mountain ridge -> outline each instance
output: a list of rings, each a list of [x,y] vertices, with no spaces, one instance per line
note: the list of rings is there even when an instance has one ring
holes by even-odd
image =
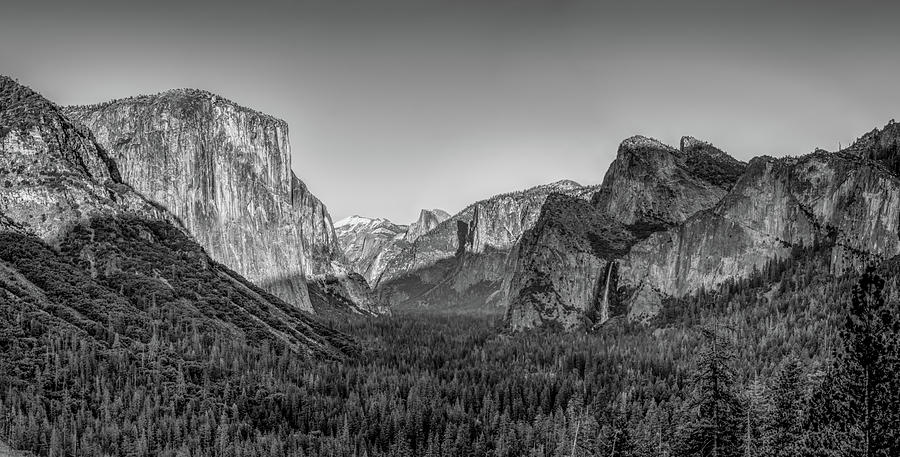
[[[177,214],[215,259],[232,266],[253,281],[309,312],[330,311],[321,307],[364,313],[378,313],[384,309],[359,277],[352,275],[338,243],[327,207],[313,194],[293,170],[288,127],[284,121],[237,104],[225,98],[204,90],[180,89],[95,104],[64,108],[68,114],[89,127],[121,166],[124,180]],[[335,299],[311,300],[310,287],[316,289],[315,295]]]
[[[501,313],[503,307],[501,288],[507,264],[507,255],[524,231],[534,224],[544,200],[552,193],[560,192],[586,199],[593,193],[594,186],[582,186],[568,179],[517,191],[502,193],[472,203],[459,212],[440,222],[411,242],[399,242],[374,285],[383,298],[401,309]]]

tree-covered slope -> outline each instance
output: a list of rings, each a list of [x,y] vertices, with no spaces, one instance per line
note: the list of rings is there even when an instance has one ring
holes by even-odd
[[[88,130],[67,118],[53,103],[7,77],[0,77],[0,260],[0,439],[12,448],[41,455],[160,455],[208,448],[207,433],[225,420],[232,425],[229,449],[247,448],[257,455],[282,437],[277,427],[289,413],[276,397],[295,386],[298,374],[314,359],[344,359],[358,350],[348,337],[323,325],[298,308],[266,292],[210,257],[170,212],[148,200],[122,182],[116,166]]]

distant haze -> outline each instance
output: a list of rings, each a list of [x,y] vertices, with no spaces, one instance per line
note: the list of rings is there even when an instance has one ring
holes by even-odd
[[[33,1],[4,6],[0,18],[0,73],[9,74],[61,104],[82,104],[181,87],[199,87],[286,120],[290,124],[294,170],[328,206],[335,221],[352,214],[389,218],[398,223],[413,222],[421,208],[442,208],[451,213],[482,197],[566,178],[586,184],[600,183],[621,139],[640,133],[676,145],[682,134],[709,140],[744,161],[755,155],[803,154],[819,147],[832,150],[900,114],[900,51],[899,2],[729,2],[718,0],[684,2],[516,1],[345,0],[299,1],[145,1],[133,6],[127,1]]]

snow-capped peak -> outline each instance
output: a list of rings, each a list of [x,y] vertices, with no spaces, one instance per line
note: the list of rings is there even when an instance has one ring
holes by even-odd
[[[357,215],[353,215],[340,220],[334,223],[334,227],[354,226],[359,225],[367,225],[372,223],[376,221],[376,219],[361,216]]]

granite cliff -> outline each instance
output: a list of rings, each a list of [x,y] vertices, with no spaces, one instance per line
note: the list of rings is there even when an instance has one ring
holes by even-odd
[[[20,330],[9,316],[31,318],[41,332],[66,331],[91,343],[137,349],[150,342],[161,313],[167,316],[166,325],[183,326],[255,343],[264,341],[303,354],[339,357],[353,345],[346,337],[319,324],[307,314],[260,289],[224,265],[214,260],[194,241],[176,216],[143,196],[123,181],[116,163],[85,127],[67,117],[60,108],[30,89],[0,75],[0,310],[0,330],[9,336]],[[12,339],[26,346],[47,342],[42,338]],[[18,350],[11,350],[10,357],[21,355]]]
[[[636,238],[626,226],[587,201],[560,194],[551,194],[543,206],[536,225],[525,233],[510,255],[508,268],[502,288],[508,306],[506,318],[513,330],[536,327],[551,326],[565,328],[588,327],[594,322],[605,322],[614,312],[612,302],[616,297],[609,292],[615,289],[615,259],[625,254]]]
[[[209,92],[186,89],[92,105],[65,108],[67,115],[90,128],[99,142],[118,164],[123,181],[172,212],[215,260],[229,266],[263,288],[306,311],[334,307],[368,313],[378,312],[380,307],[364,282],[348,268],[326,207],[292,171],[288,128],[285,122],[239,105]]]
[[[424,234],[429,232],[442,222],[450,217],[450,215],[444,211],[439,209],[422,209],[416,222],[410,224],[407,231],[404,239],[408,242],[412,243]]]
[[[839,274],[858,267],[871,258],[900,254],[900,180],[890,166],[895,156],[885,153],[883,138],[897,134],[893,123],[884,129],[868,134],[848,149],[837,152],[818,151],[804,156],[783,158],[759,157],[754,159],[730,192],[712,208],[697,213],[682,224],[654,234],[635,245],[623,261],[620,270],[620,283],[629,293],[630,317],[638,319],[654,315],[664,297],[680,296],[705,288],[710,289],[730,278],[746,277],[769,261],[789,257],[793,248],[815,246],[830,250],[833,273]]]
[[[571,181],[561,181],[517,192],[498,195],[475,203],[439,223],[427,232],[395,243],[383,270],[373,283],[384,299],[401,309],[460,310],[497,313],[502,312],[503,300],[500,291],[502,282],[507,270],[508,254],[525,231],[533,226],[537,220],[544,202],[551,193],[559,193],[587,200],[597,188],[583,186]]]
[[[745,165],[710,144],[685,136],[677,149],[650,138],[636,136],[623,141],[601,185],[589,203],[556,195],[546,201],[535,226],[524,235],[514,250],[502,290],[508,306],[506,319],[513,330],[551,325],[566,329],[591,327],[625,311],[618,291],[620,282],[620,261],[629,251],[633,244],[655,232],[680,224],[693,214],[713,206],[732,188]]]
[[[503,286],[509,302],[508,323],[513,330],[547,325],[566,329],[592,327],[620,314],[638,322],[654,317],[667,299],[712,289],[730,280],[751,277],[771,262],[785,259],[806,248],[827,252],[832,273],[839,275],[859,268],[868,261],[892,257],[900,253],[900,158],[900,129],[893,121],[881,129],[872,130],[843,151],[831,152],[821,150],[799,157],[757,157],[745,165],[709,144],[686,136],[677,150],[641,136],[624,141],[600,188],[589,205],[559,197],[548,199],[537,223],[514,249],[514,265]]]

